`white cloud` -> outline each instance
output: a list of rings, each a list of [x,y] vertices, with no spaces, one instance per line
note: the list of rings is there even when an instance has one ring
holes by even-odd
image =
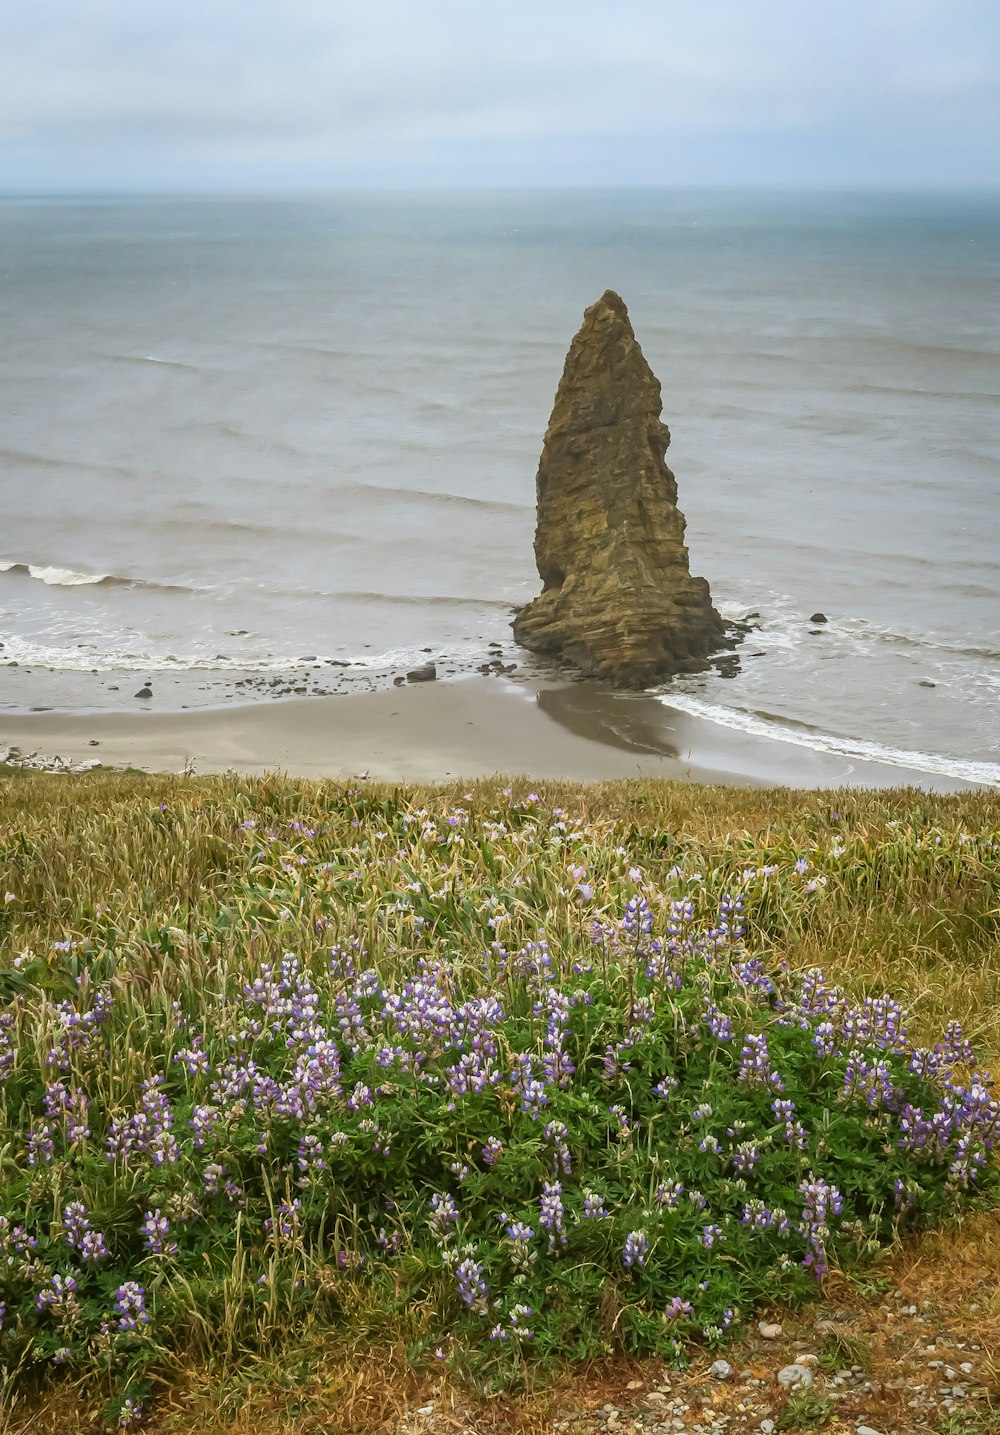
[[[808,144],[845,179],[865,168],[865,141],[903,183],[929,164],[988,183],[1000,177],[984,119],[1000,120],[1000,7],[969,0],[617,0],[508,0],[486,7],[469,0],[370,0],[363,6],[336,0],[177,0],[36,0],[30,5],[9,0],[0,63],[0,182],[130,181],[140,168],[148,181],[284,178],[289,182],[463,179],[477,167],[481,179],[552,181],[569,160],[585,176],[590,154],[597,180],[671,178],[642,155],[697,142],[704,177],[712,178],[712,143],[718,142],[717,179],[775,143],[757,178],[780,178],[785,150],[789,179],[800,179]]]

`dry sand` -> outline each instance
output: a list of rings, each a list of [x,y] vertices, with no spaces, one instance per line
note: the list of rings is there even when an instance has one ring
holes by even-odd
[[[206,773],[230,770],[254,775],[273,770],[301,776],[425,782],[500,774],[583,781],[654,777],[769,786],[823,787],[912,785],[931,791],[969,790],[974,784],[891,765],[865,762],[740,733],[677,711],[644,694],[619,694],[589,683],[517,683],[479,676],[370,693],[264,702],[184,712],[76,712],[0,716],[0,742],[72,761],[98,757],[105,766]]]

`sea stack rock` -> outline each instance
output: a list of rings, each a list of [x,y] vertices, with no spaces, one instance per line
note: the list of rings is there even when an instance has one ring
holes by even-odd
[[[630,687],[646,687],[675,673],[701,669],[708,654],[726,644],[724,624],[712,604],[707,580],[691,576],[684,538],[685,520],[677,505],[676,481],[664,458],[671,434],[661,419],[661,390],[637,343],[623,299],[609,290],[584,314],[584,321],[569,350],[544,443],[537,476],[537,524],[534,550],[543,591],[516,615],[513,626],[516,641],[533,651],[557,655],[584,673]]]

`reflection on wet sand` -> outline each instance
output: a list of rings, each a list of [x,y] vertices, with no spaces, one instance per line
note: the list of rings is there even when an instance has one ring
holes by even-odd
[[[667,712],[659,701],[643,693],[617,692],[595,683],[581,682],[538,690],[535,701],[546,715],[575,735],[629,751],[677,759],[680,751],[668,738],[669,723]]]

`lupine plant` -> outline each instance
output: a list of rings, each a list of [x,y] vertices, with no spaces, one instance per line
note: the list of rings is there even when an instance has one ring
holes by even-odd
[[[12,955],[0,1030],[3,1172],[0,1194],[0,1342],[13,1378],[45,1370],[106,1378],[118,1389],[111,1416],[122,1429],[141,1422],[151,1374],[187,1349],[260,1350],[306,1322],[370,1321],[373,1308],[408,1325],[411,1357],[510,1379],[530,1360],[583,1357],[621,1347],[681,1362],[688,1342],[720,1343],[765,1298],[802,1299],[818,1289],[831,1265],[864,1262],[907,1225],[951,1212],[989,1185],[1000,1107],[957,1023],[928,1046],[910,1041],[906,1011],[888,994],[853,1002],[817,968],[798,973],[770,959],[760,937],[778,912],[806,921],[827,880],[816,858],[697,871],[668,858],[638,863],[609,825],[579,823],[529,797],[488,814],[367,807],[354,792],[351,820],[263,824],[248,814],[231,833],[235,874],[214,928],[162,928],[159,961],[96,910],[88,930]]]

